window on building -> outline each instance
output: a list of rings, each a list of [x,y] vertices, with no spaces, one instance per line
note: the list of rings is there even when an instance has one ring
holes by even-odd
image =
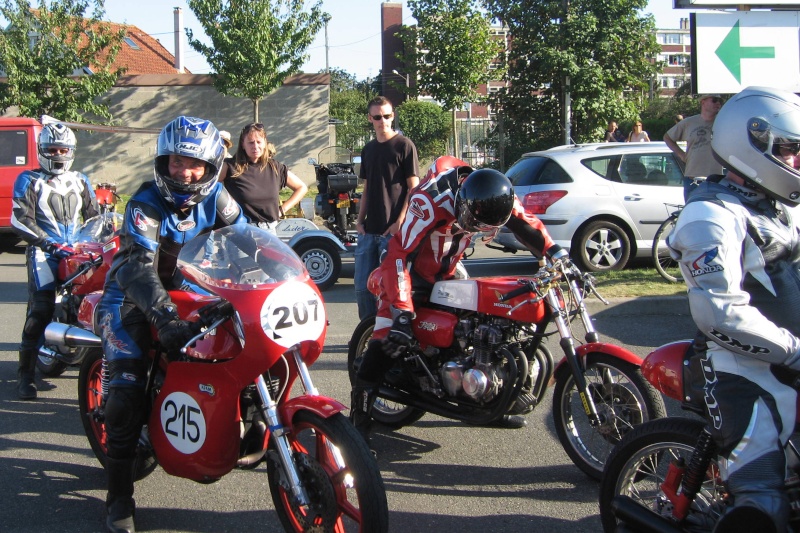
[[[135,50],[140,50],[140,48],[136,42],[131,38],[127,36],[125,37],[124,38],[124,42],[130,47]]]
[[[682,34],[677,33],[669,33],[665,34],[665,44],[682,44]]]

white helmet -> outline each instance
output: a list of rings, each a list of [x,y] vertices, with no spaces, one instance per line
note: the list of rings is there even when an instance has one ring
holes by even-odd
[[[800,203],[800,171],[786,164],[779,151],[781,146],[788,146],[796,153],[800,147],[800,98],[791,92],[765,87],[749,87],[728,100],[715,118],[711,145],[714,154],[721,164],[746,180],[751,186],[764,192],[771,197],[794,207]]]
[[[69,171],[74,159],[76,143],[76,138],[72,130],[68,127],[60,123],[46,124],[42,129],[38,139],[37,148],[37,157],[42,169],[47,173],[53,175],[59,175]],[[66,153],[52,154],[48,152],[51,148],[66,149]]]

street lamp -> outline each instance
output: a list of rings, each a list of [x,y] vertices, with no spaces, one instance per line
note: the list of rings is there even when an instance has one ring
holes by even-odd
[[[410,75],[408,74],[404,74],[406,75],[400,74],[396,69],[392,69],[392,73],[405,79],[405,83],[407,88],[406,98],[407,96],[407,99],[410,92]]]

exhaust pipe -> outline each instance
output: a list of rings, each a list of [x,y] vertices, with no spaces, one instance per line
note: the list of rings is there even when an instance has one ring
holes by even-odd
[[[72,326],[62,323],[54,322],[47,325],[44,333],[46,342],[60,348],[83,347],[101,347],[101,339],[93,333],[80,327]]]
[[[626,527],[616,530],[619,531],[658,533],[682,533],[684,530],[676,523],[636,503],[629,496],[618,495],[612,501],[611,505],[615,516],[624,522]]]

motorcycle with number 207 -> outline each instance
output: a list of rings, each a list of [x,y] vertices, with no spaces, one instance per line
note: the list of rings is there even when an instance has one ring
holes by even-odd
[[[169,291],[181,317],[193,323],[196,334],[176,358],[160,351],[154,329],[146,390],[148,410],[137,450],[136,476],[141,479],[159,465],[169,474],[205,483],[215,482],[234,468],[253,468],[265,461],[268,485],[277,514],[286,531],[384,532],[388,530],[388,508],[384,485],[375,458],[343,412],[347,407],[334,399],[320,395],[311,378],[309,368],[321,355],[328,322],[321,294],[294,252],[276,236],[251,225],[236,225],[196,237],[184,245],[178,256],[178,268],[194,290]],[[98,337],[86,329],[64,328],[59,334],[64,343],[86,350],[78,378],[79,406],[86,435],[98,460],[104,465],[107,459],[104,408],[108,390],[107,367]],[[81,316],[94,317],[93,332],[109,328],[108,318],[94,312],[102,294],[98,292],[83,297]],[[218,252],[212,266],[201,266],[208,238]],[[108,342],[116,343],[113,331],[103,332]],[[302,390],[291,392],[298,380]]]
[[[551,264],[540,263],[540,269],[530,277],[493,277],[436,281],[427,300],[415,303],[414,341],[385,376],[372,411],[372,419],[394,429],[417,422],[426,412],[476,425],[488,425],[507,414],[529,414],[543,398],[549,385],[554,382],[553,415],[559,440],[573,462],[590,477],[600,479],[609,450],[637,424],[666,415],[662,398],[645,380],[638,369],[642,359],[622,347],[600,342],[584,302],[584,294],[593,294],[606,303],[597,292],[591,275],[582,273],[568,261]],[[348,367],[353,384],[361,358],[373,333],[375,317],[367,317],[357,327],[349,343]],[[557,333],[564,356],[557,366],[543,339]],[[579,316],[585,332],[585,342],[576,345],[571,322]],[[378,297],[379,281],[371,278],[369,287]],[[550,323],[555,323],[556,332],[545,332]]]

